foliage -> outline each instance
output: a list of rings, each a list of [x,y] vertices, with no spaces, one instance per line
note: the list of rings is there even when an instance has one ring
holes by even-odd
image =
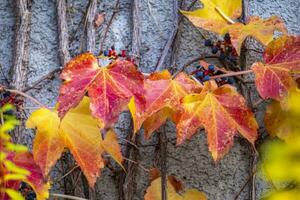
[[[189,74],[179,71],[173,76],[166,70],[145,75],[138,70],[132,59],[128,59],[124,50],[120,57],[114,48],[98,57],[88,52],[77,56],[71,60],[65,65],[61,74],[62,83],[59,93],[57,108],[53,110],[41,108],[33,112],[27,122],[27,127],[37,129],[33,147],[33,156],[27,152],[23,153],[22,147],[11,144],[7,131],[11,130],[16,123],[14,119],[4,123],[1,127],[1,138],[5,143],[1,148],[1,158],[5,158],[0,166],[5,169],[1,176],[2,185],[7,183],[7,177],[12,177],[16,181],[27,181],[36,191],[40,199],[47,198],[48,185],[44,183],[43,176],[47,176],[65,148],[69,149],[92,187],[105,164],[105,160],[102,155],[105,151],[118,163],[122,166],[123,159],[117,137],[111,128],[118,119],[120,113],[128,109],[131,113],[134,125],[133,130],[135,134],[143,127],[147,138],[170,118],[175,124],[177,129],[177,145],[181,144],[186,140],[191,138],[200,128],[204,128],[207,133],[208,146],[216,163],[228,153],[234,142],[234,137],[239,133],[250,142],[253,147],[258,136],[257,130],[258,126],[255,116],[244,97],[239,94],[234,84],[230,85],[230,81],[225,81],[220,78],[249,73],[255,73],[255,82],[258,92],[263,99],[271,99],[276,100],[268,106],[265,118],[266,127],[271,135],[284,139],[288,144],[275,142],[265,147],[265,152],[272,152],[263,165],[274,180],[283,181],[294,181],[299,184],[299,169],[298,156],[300,136],[297,136],[298,132],[299,111],[297,85],[295,79],[299,78],[300,68],[300,37],[287,35],[287,31],[281,19],[275,16],[265,19],[253,16],[246,22],[242,23],[238,20],[242,13],[242,0],[202,0],[203,8],[192,11],[180,11],[196,26],[225,36],[223,41],[215,45],[210,41],[206,39],[206,46],[212,47],[212,54],[220,53],[220,60],[224,61],[226,57],[231,60],[233,65],[237,65],[238,57],[241,53],[242,46],[247,37],[253,37],[266,46],[263,62],[257,62],[253,64],[251,70],[240,72],[234,72],[219,68],[200,61],[205,68],[196,72],[196,78]],[[181,184],[172,177],[168,177],[167,187],[169,199],[173,200],[186,199],[206,199],[203,194],[195,190],[189,190],[181,196],[178,188]],[[157,175],[148,189],[145,199],[150,200],[160,199],[161,178]],[[18,195],[14,190],[6,189],[1,189],[1,194]],[[13,171],[6,163],[16,163],[18,171]],[[284,191],[281,195],[296,195],[300,192],[293,189],[289,194]],[[284,35],[274,40],[274,31],[279,31]],[[29,161],[33,163],[34,170],[27,165]],[[101,62],[101,57],[105,57],[105,62]],[[240,68],[235,66],[235,70]]]
[[[266,199],[274,200],[281,199],[295,199],[299,198],[300,190],[299,192],[300,180],[300,164],[299,160],[300,154],[300,126],[299,128],[300,110],[299,106],[300,98],[300,92],[297,90],[290,93],[289,97],[286,100],[285,106],[282,108],[278,102],[275,102],[269,106],[265,120],[269,132],[274,136],[284,139],[284,142],[279,140],[273,140],[267,143],[263,146],[262,153],[263,162],[261,167],[266,177],[272,181],[277,187],[277,191],[273,191]]]
[[[182,192],[184,189],[182,183],[174,177],[172,176],[168,176],[167,179],[167,183],[166,187],[167,193],[167,199],[172,200],[207,200],[206,196],[204,193],[199,191],[195,189],[191,189],[187,190],[182,194]],[[161,179],[160,174],[158,169],[152,169],[150,175],[151,184],[147,189],[144,199],[147,200],[161,200]]]
[[[90,101],[88,97],[83,97],[83,99],[76,108],[70,110],[61,121],[58,116],[58,112],[49,110],[45,108],[42,108],[33,112],[27,122],[27,127],[32,128],[37,128],[37,134],[34,140],[33,151],[33,155],[35,160],[42,170],[45,175],[48,175],[52,166],[56,163],[56,161],[61,155],[65,147],[69,149],[75,158],[75,159],[85,175],[91,187],[92,187],[96,181],[97,176],[99,176],[99,170],[105,166],[104,161],[101,154],[105,151],[112,155],[112,156],[120,165],[122,161],[122,157],[120,153],[120,147],[117,142],[117,138],[114,132],[110,131],[107,134],[105,139],[103,140],[99,130],[100,124],[97,120],[92,117],[89,109]]]
[[[14,116],[9,114],[13,107],[7,104],[0,108],[1,121],[0,134],[0,199],[7,199],[20,200],[24,199],[22,195],[18,192],[21,182],[26,182],[33,188],[37,195],[37,200],[42,200],[48,198],[49,194],[48,193],[49,185],[46,180],[43,176],[42,172],[38,165],[35,164],[32,155],[25,146],[12,143],[10,135],[8,133],[13,130],[18,123]]]

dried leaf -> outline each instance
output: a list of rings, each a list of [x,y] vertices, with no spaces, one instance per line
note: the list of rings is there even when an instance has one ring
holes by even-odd
[[[94,24],[96,28],[97,28],[102,25],[105,20],[105,13],[98,13],[95,15]]]
[[[265,51],[264,56],[265,63],[258,62],[253,64],[252,69],[254,72],[256,77],[255,80],[258,91],[261,97],[265,99],[270,98],[277,100],[282,100],[288,93],[288,91],[296,87],[297,85],[291,74],[300,74],[300,37],[290,36],[283,36],[270,43],[267,47]]]
[[[136,101],[139,101],[140,106],[144,104],[144,78],[133,63],[125,60],[117,60],[105,67],[100,67],[95,56],[90,53],[85,53],[76,57],[66,64],[61,75],[64,82],[60,90],[60,95],[58,100],[59,104],[58,111],[61,118],[66,114],[69,109],[77,105],[87,92],[91,100],[90,107],[92,111],[92,115],[96,117],[101,122],[103,122],[105,127],[110,127],[117,119],[120,113],[127,108],[127,105],[131,97],[135,97]]]
[[[243,97],[237,92],[235,88],[229,85],[224,85],[218,88],[214,81],[210,81],[205,83],[204,87],[201,93],[188,95],[183,99],[183,105],[184,111],[177,125],[177,143],[180,144],[185,140],[191,138],[199,128],[203,126],[207,132],[208,144],[210,150],[215,161],[217,161],[221,158],[228,152],[234,141],[234,137],[238,132],[250,142],[253,144],[257,138],[257,130],[258,126],[253,113],[251,111],[247,106]]]

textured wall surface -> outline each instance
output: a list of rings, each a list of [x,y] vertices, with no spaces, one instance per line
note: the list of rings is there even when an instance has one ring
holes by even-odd
[[[215,166],[206,144],[206,135],[202,131],[183,145],[176,147],[174,143],[176,135],[173,124],[169,122],[166,126],[168,139],[167,158],[168,173],[174,175],[185,183],[186,188],[196,188],[203,191],[213,200],[232,200],[250,176],[251,170],[251,153],[249,145],[244,139],[237,138],[234,146],[226,156]],[[58,40],[55,0],[33,0],[30,41],[28,85],[54,69],[60,67],[58,55]],[[150,72],[154,71],[163,48],[170,35],[173,25],[173,8],[174,0],[140,0],[141,51],[141,60],[140,69],[144,72]],[[300,2],[287,0],[250,0],[249,7],[249,14],[264,17],[268,17],[276,14],[284,19],[291,34],[300,34]],[[0,78],[1,84],[5,84],[4,74],[9,77],[8,72],[12,64],[12,54],[15,18],[14,13],[14,0],[0,0],[0,63],[3,69]],[[197,29],[192,26],[188,21],[182,20],[176,43],[177,50],[173,56],[178,67],[200,55],[209,55],[209,49],[203,46],[204,39]],[[106,48],[115,45],[117,49],[131,49],[132,27],[132,0],[121,0],[120,7],[114,19],[107,38],[104,44]],[[82,48],[81,43],[83,31],[82,26],[78,27],[85,11],[88,1],[84,0],[68,1],[68,24],[71,41],[70,50],[72,56],[80,53]],[[115,178],[114,172],[109,169],[105,168],[95,187],[96,197],[92,197],[101,200],[118,200],[118,183]],[[28,92],[33,96],[49,107],[54,107],[60,82],[57,76],[54,80],[46,81],[41,87]],[[157,143],[157,134],[148,141],[144,141],[141,133],[139,149],[140,164],[148,169],[158,165],[158,155],[155,145],[150,145]],[[98,12],[106,12],[106,22],[97,29],[97,48],[98,52],[106,26],[114,8],[115,0],[98,0]],[[138,168],[136,180],[137,184],[134,199],[141,200],[149,183],[147,174],[143,169]],[[128,113],[123,113],[115,128],[120,138],[121,144],[128,133],[129,123]],[[256,182],[257,200],[268,186],[258,177]],[[248,200],[251,190],[250,183],[243,191],[239,199]],[[248,67],[255,60],[260,59],[261,55],[257,54],[250,54],[247,59]],[[25,108],[28,114],[36,107],[28,101]],[[28,140],[23,142],[30,146],[33,132],[27,130]],[[261,125],[262,109],[256,114]],[[199,31],[206,36],[214,37],[203,30]],[[184,2],[183,8],[190,4],[189,0]],[[165,68],[169,67],[171,63],[167,62]],[[255,102],[255,93],[252,98]],[[187,71],[193,70],[191,66]]]

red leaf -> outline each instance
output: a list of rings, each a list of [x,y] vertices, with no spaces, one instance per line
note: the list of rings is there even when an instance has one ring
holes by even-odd
[[[257,89],[261,97],[265,99],[270,98],[277,100],[280,100],[287,95],[288,91],[292,88],[296,87],[297,84],[291,75],[291,73],[298,74],[300,73],[300,37],[290,36],[283,36],[270,43],[267,47],[265,51],[264,56],[265,63],[258,62],[253,64],[252,69],[254,72],[256,77],[255,81],[256,83]]]
[[[247,106],[243,97],[237,92],[235,88],[229,85],[224,85],[218,88],[215,82],[211,81],[209,82],[205,82],[204,88],[200,94],[195,94],[187,95],[183,100],[183,105],[184,111],[177,125],[177,143],[180,144],[185,140],[191,138],[200,127],[204,127],[207,133],[208,142],[209,148],[215,161],[216,161],[223,157],[229,150],[232,145],[233,145],[234,137],[238,132],[249,141],[253,144],[257,137],[257,130],[258,126],[253,113],[251,111]]]
[[[87,92],[90,97],[91,101],[90,107],[94,116],[98,119],[103,122],[106,127],[110,126],[117,120],[119,113],[126,109],[128,102],[133,95],[138,102],[142,105],[144,104],[144,100],[143,96],[144,92],[144,76],[137,70],[135,65],[131,62],[123,60],[117,60],[106,67],[100,67],[95,56],[90,53],[85,53],[76,57],[66,64],[60,77],[65,81],[61,87],[59,99],[58,98],[59,105],[58,109],[60,118],[62,118],[70,108],[75,107]]]

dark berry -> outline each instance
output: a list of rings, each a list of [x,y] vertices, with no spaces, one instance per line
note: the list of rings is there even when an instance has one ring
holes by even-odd
[[[108,50],[104,50],[103,55],[107,57],[108,55],[109,57],[109,51]]]
[[[212,47],[211,51],[214,55],[215,54],[219,51],[219,48],[216,46],[215,46],[213,47]]]
[[[228,34],[227,32],[224,36],[224,40],[226,41],[230,41],[231,39],[229,32]]]
[[[6,91],[3,93],[3,97],[4,99],[10,97],[11,93]]]
[[[234,78],[233,77],[229,77],[227,81],[229,84],[234,84],[235,82]]]
[[[196,78],[203,78],[204,74],[202,71],[197,71],[199,72],[196,72],[195,76],[196,74]]]
[[[205,40],[205,41],[204,45],[208,47],[208,46],[212,46],[213,45],[211,40],[209,39]]]
[[[233,49],[231,46],[227,46],[226,49],[227,52],[231,53]]]
[[[209,64],[208,69],[210,72],[214,72],[215,70],[215,66],[214,65],[210,65]]]
[[[115,46],[113,46],[115,45],[111,46],[111,50],[115,51],[113,50],[115,50]]]
[[[227,55],[223,52],[221,52],[220,54],[220,58],[219,56],[220,60],[225,60],[226,56]]]
[[[210,76],[208,75],[206,75],[203,79],[204,83],[205,81],[209,81],[210,80]]]
[[[122,50],[121,53],[121,57],[126,57],[126,50]]]

